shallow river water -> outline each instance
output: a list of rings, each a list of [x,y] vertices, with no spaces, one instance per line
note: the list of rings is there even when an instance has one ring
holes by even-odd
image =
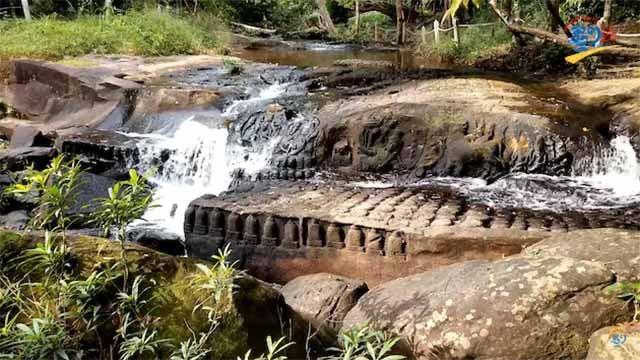
[[[278,83],[245,89],[246,97],[230,104],[223,110],[190,112],[186,111],[173,114],[171,119],[164,119],[163,123],[168,125],[146,133],[127,133],[136,139],[142,160],[137,166],[142,169],[147,169],[158,165],[158,159],[163,159],[162,171],[151,179],[157,186],[156,206],[146,214],[145,219],[173,233],[182,235],[183,214],[190,201],[206,193],[216,195],[228,189],[233,179],[232,172],[239,168],[244,169],[246,175],[254,174],[268,166],[276,139],[270,144],[258,147],[246,147],[229,141],[229,130],[220,124],[256,107],[283,96],[288,90],[288,83]],[[621,136],[612,139],[609,147],[593,150],[592,154],[576,161],[573,176],[552,176],[513,173],[492,183],[481,179],[444,177],[424,179],[417,183],[393,182],[383,180],[354,182],[353,186],[374,187],[407,186],[429,186],[446,187],[462,194],[470,200],[490,205],[538,210],[549,210],[559,212],[615,208],[640,203],[640,165],[628,138]],[[310,47],[303,51],[283,52],[263,50],[253,53],[237,54],[251,60],[303,66],[327,65],[339,58],[352,58],[357,57],[375,60],[401,59],[403,55],[390,52],[371,52],[342,48]],[[211,117],[216,121],[204,121]]]

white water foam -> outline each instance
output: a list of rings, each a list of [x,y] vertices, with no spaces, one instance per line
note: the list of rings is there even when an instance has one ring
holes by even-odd
[[[625,136],[618,136],[611,141],[611,147],[602,151],[592,161],[590,172],[580,177],[582,179],[589,182],[595,186],[602,189],[610,189],[617,196],[623,196],[634,195],[640,193],[640,163],[638,162],[636,153],[632,146],[629,138]]]
[[[578,166],[581,170],[572,176],[555,176],[518,173],[510,174],[489,185],[485,180],[474,178],[436,177],[424,179],[415,183],[403,184],[407,186],[428,186],[445,187],[462,194],[470,199],[494,206],[498,205],[508,207],[542,210],[580,210],[601,209],[628,205],[640,201],[640,166],[629,138],[622,135],[612,140],[609,147],[598,151],[589,159],[583,159]],[[370,181],[353,184],[360,187],[383,188],[401,184],[377,181]]]
[[[183,236],[183,219],[186,209],[191,201],[205,194],[217,195],[229,188],[234,170],[243,169],[246,176],[254,175],[267,165],[278,139],[274,139],[258,149],[248,148],[228,142],[229,131],[225,128],[213,128],[203,124],[190,116],[180,124],[174,132],[163,132],[151,134],[138,134],[128,133],[127,135],[139,138],[137,145],[140,155],[140,163],[135,165],[143,170],[155,167],[161,159],[166,158],[162,165],[162,171],[149,180],[157,186],[154,201],[155,207],[149,209],[144,216],[145,221],[169,232]],[[220,116],[224,119],[232,119],[241,111],[258,102],[276,98],[285,92],[288,84],[275,84],[264,89],[255,96],[234,103]]]

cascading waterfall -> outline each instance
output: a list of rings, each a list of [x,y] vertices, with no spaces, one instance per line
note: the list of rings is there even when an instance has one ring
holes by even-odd
[[[165,133],[161,130],[151,134],[127,134],[139,138],[137,145],[140,155],[140,161],[136,166],[141,169],[150,169],[158,167],[160,170],[150,180],[157,186],[154,201],[155,207],[149,209],[144,217],[145,222],[169,232],[183,236],[183,216],[189,202],[204,194],[218,194],[228,189],[232,179],[232,172],[241,167],[246,175],[251,175],[266,167],[278,139],[274,139],[269,143],[255,149],[229,143],[228,139],[229,131],[225,128],[212,128],[198,121],[192,116],[181,122],[175,130]],[[222,115],[220,123],[224,123],[224,119],[233,119],[239,112],[244,111],[253,104],[280,96],[286,90],[287,84],[275,84],[264,89],[256,95],[244,100],[239,100],[230,105]]]
[[[592,157],[579,161],[573,176],[553,176],[530,174],[513,174],[488,185],[487,184],[464,187],[464,192],[473,198],[490,203],[516,207],[543,210],[585,210],[623,206],[640,201],[640,166],[629,138],[625,136],[618,136],[612,140],[609,147],[595,151]]]
[[[589,174],[584,174],[583,178],[590,180],[596,187],[611,189],[617,196],[632,195],[640,193],[640,163],[638,162],[636,153],[632,146],[629,138],[625,136],[618,136],[611,141],[611,147],[603,150],[593,158]]]

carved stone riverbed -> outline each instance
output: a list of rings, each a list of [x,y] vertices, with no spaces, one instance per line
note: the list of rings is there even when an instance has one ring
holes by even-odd
[[[638,213],[632,209],[620,209],[616,211],[570,212],[563,213],[494,207],[467,201],[462,195],[446,190],[422,186],[374,188],[358,187],[344,183],[276,182],[260,184],[244,191],[240,190],[224,194],[219,197],[205,195],[193,201],[186,212],[184,226],[188,254],[206,259],[228,244],[244,268],[271,281],[284,282],[305,274],[328,272],[365,280],[369,284],[375,284],[457,262],[473,259],[495,259],[520,252],[522,248],[544,239],[554,232],[565,232],[578,229],[604,227],[638,228]]]
[[[335,330],[368,320],[404,336],[406,353],[422,360],[432,353],[454,359],[584,359],[586,338],[599,327],[623,321],[629,314],[616,298],[604,295],[602,289],[619,279],[637,280],[637,244],[640,223],[640,166],[635,155],[640,148],[637,80],[577,81],[559,85],[441,70],[399,72],[391,66],[352,66],[350,61],[310,69],[242,62],[242,73],[227,71],[222,58],[205,56],[150,59],[130,57],[87,57],[87,67],[22,60],[13,62],[12,74],[0,98],[11,110],[0,121],[0,136],[10,142],[0,157],[6,170],[0,174],[0,185],[5,186],[28,165],[44,167],[57,152],[79,157],[90,181],[80,191],[83,203],[89,203],[133,167],[143,171],[155,168],[156,206],[144,214],[148,223],[130,228],[128,237],[164,252],[189,256],[207,259],[228,245],[239,267],[260,279],[286,285],[287,303],[312,321]],[[0,207],[0,225],[19,228],[27,221],[34,202],[9,200]],[[338,322],[329,324],[314,314],[329,314]],[[526,340],[515,355],[511,345]],[[567,341],[578,345],[566,355]],[[91,224],[75,223],[85,233]]]

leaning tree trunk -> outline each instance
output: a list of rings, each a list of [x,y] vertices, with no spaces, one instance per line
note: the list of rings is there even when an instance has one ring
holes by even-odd
[[[331,36],[335,36],[337,32],[330,15],[327,9],[325,0],[315,0],[317,6],[319,10],[319,14],[327,30]]]
[[[397,44],[400,44],[399,45],[403,43],[403,37],[404,39],[403,32],[404,15],[403,8],[403,0],[396,0],[396,18],[397,22],[396,22]]]
[[[28,0],[21,0],[24,16],[26,20],[30,20],[32,19],[31,15],[30,8]]]
[[[612,5],[613,0],[605,0],[604,7],[604,11],[603,16],[600,21],[601,21],[601,27],[604,29],[608,28],[610,24],[611,15]]]
[[[560,6],[564,0],[553,0],[549,2],[552,9],[548,9],[553,13],[551,14],[559,14]],[[558,21],[557,17],[553,16],[551,16],[550,21],[550,27],[552,32],[557,33],[561,26],[560,22]]]

